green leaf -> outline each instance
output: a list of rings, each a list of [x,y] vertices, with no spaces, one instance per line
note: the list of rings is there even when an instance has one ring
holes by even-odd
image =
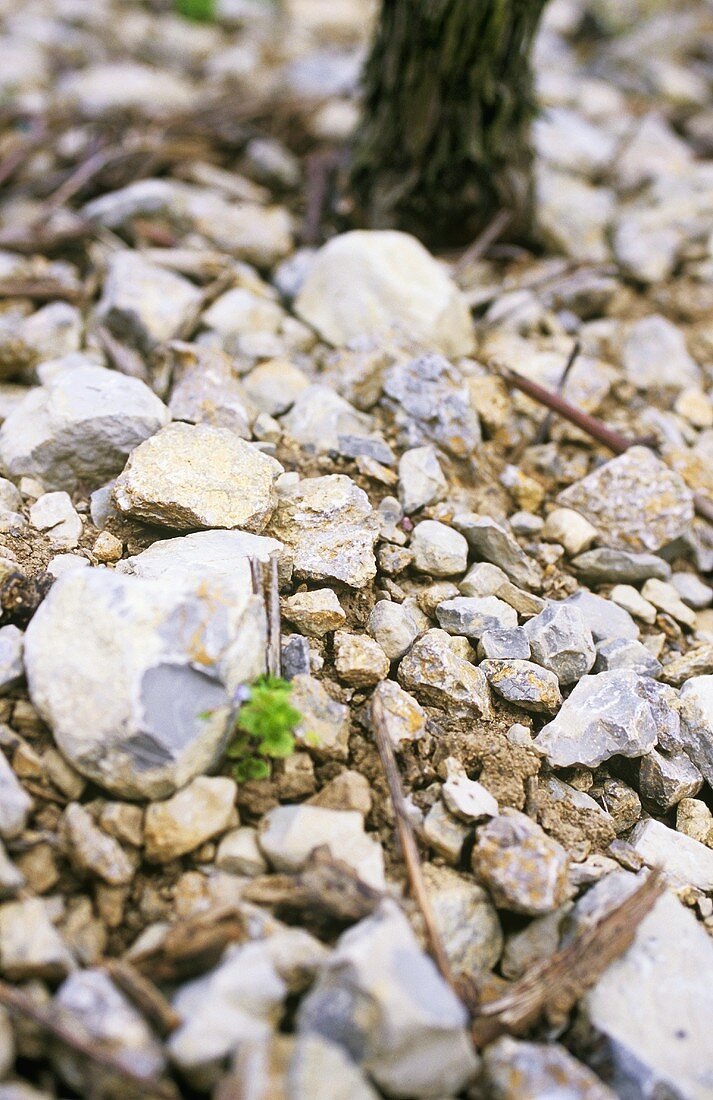
[[[294,751],[295,742],[293,737],[288,731],[273,735],[268,739],[264,739],[259,749],[263,754],[273,758],[284,758],[290,755]]]
[[[203,22],[211,22],[215,20],[217,16],[217,0],[175,0],[176,11],[183,17],[194,21]]]

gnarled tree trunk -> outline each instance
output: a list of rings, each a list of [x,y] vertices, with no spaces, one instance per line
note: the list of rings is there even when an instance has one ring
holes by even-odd
[[[351,177],[353,190],[365,218],[372,227],[399,226],[442,241],[468,240],[500,208],[511,210],[522,227],[527,224],[531,198],[529,127],[534,108],[529,60],[530,49],[546,0],[384,0],[365,74],[363,118],[355,143]]]

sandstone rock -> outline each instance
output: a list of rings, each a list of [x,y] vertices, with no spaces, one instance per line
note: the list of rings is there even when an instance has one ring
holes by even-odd
[[[295,302],[296,311],[330,343],[341,346],[362,335],[381,336],[392,335],[436,347],[448,355],[466,355],[473,347],[472,323],[466,303],[444,270],[412,236],[392,231],[354,231],[334,237],[316,254]]]
[[[645,447],[636,446],[600,467],[559,494],[558,501],[579,511],[596,526],[603,541],[613,548],[637,551],[655,551],[684,534],[689,527],[693,517],[692,494],[681,478]]]
[[[336,671],[340,679],[353,687],[366,687],[373,686],[388,676],[390,667],[389,660],[383,650],[375,640],[366,635],[354,635],[344,631],[337,631],[334,636],[334,658]]]
[[[5,472],[13,478],[28,476],[38,478],[46,489],[74,491],[80,483],[87,488],[96,488],[118,474],[132,450],[168,422],[168,410],[143,382],[100,367],[86,366],[59,373],[45,385],[34,388],[7,418],[0,429],[0,461]]]
[[[209,426],[173,423],[136,448],[114,485],[114,499],[120,511],[135,518],[180,530],[202,527],[242,528],[259,533],[266,527],[276,504],[274,483],[282,468],[277,462],[228,430]]]
[[[304,634],[315,637],[320,637],[343,626],[346,621],[346,615],[335,592],[330,588],[300,591],[282,601],[282,613],[284,618]]]
[[[152,802],[147,808],[145,817],[144,834],[146,857],[150,862],[168,862],[194,850],[207,841],[227,830],[234,818],[237,787],[233,780],[225,777],[211,777],[199,776],[186,787],[164,802]]]
[[[363,588],[376,574],[376,563],[373,550],[378,534],[377,520],[365,493],[348,476],[336,474],[317,478],[308,478],[282,491],[269,528],[270,534],[282,541],[293,554],[295,576],[299,579],[322,581],[339,581],[354,588]]]

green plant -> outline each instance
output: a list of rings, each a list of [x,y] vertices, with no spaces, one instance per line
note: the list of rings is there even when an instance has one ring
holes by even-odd
[[[295,747],[294,730],[303,716],[290,702],[291,684],[283,679],[269,676],[260,676],[248,689],[249,694],[236,713],[234,735],[228,750],[228,756],[234,762],[233,773],[237,781],[267,778],[271,773],[271,759],[285,758],[293,752]]]
[[[175,0],[175,8],[180,15],[190,20],[202,22],[210,22],[215,20],[217,16],[217,0]]]

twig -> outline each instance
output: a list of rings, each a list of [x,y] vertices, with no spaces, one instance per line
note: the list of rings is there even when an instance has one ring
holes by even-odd
[[[418,848],[408,815],[399,773],[392,745],[386,728],[383,704],[379,696],[373,696],[371,704],[371,718],[376,741],[394,809],[398,834],[409,882],[410,890],[421,911],[432,955],[443,977],[456,992],[457,988],[431,905],[423,876]]]
[[[39,301],[54,301],[59,299],[73,302],[82,301],[85,297],[84,289],[78,285],[72,285],[50,277],[36,277],[38,278],[15,279],[9,278],[0,280],[0,299],[11,298],[28,298]]]
[[[581,342],[575,341],[562,374],[558,382],[556,394],[562,395],[569,375],[581,352]],[[546,441],[550,432],[554,418],[554,413],[550,409],[545,416],[535,436],[532,441],[532,445],[537,445]]]
[[[255,557],[248,558],[250,570],[253,594],[257,596],[264,596],[264,579],[262,571],[262,563]]]
[[[0,981],[0,1003],[11,1012],[29,1019],[60,1042],[93,1064],[121,1078],[138,1089],[142,1098],[155,1097],[164,1100],[175,1100],[176,1093],[169,1083],[139,1072],[125,1064],[119,1055],[100,1042],[89,1037],[80,1019],[54,1003],[48,1006],[38,1004],[24,992]]]
[[[126,959],[113,958],[105,961],[103,965],[116,985],[135,1005],[151,1024],[161,1037],[165,1038],[180,1025],[181,1019],[159,989],[147,976],[143,975]]]
[[[585,931],[553,956],[537,964],[503,996],[479,1006],[473,1025],[473,1036],[477,1045],[485,1045],[504,1033],[518,1034],[524,1032],[544,1015],[552,1023],[561,1023],[584,993],[593,985],[606,968],[631,946],[639,926],[666,888],[660,871],[654,869],[641,885],[623,902],[593,927]]]
[[[281,613],[279,591],[278,566],[278,555],[274,553],[270,555],[269,566],[269,581],[267,607],[268,625],[267,671],[270,675],[279,678],[282,672],[281,647]]]
[[[117,371],[130,377],[138,378],[143,381],[148,381],[149,373],[140,355],[117,340],[104,325],[96,324],[93,331],[102,349],[107,355],[113,366]]]
[[[631,447],[637,445],[652,446],[650,439],[630,439],[611,429],[601,421],[572,405],[560,396],[548,390],[531,380],[508,368],[500,366],[497,370],[503,379],[535,400],[544,405],[578,427],[592,438],[617,454],[622,454]],[[713,503],[697,492],[693,497],[695,512],[713,525]]]
[[[506,229],[513,215],[507,210],[500,210],[490,222],[475,239],[456,263],[453,270],[456,276],[466,270],[468,266],[481,258]]]

